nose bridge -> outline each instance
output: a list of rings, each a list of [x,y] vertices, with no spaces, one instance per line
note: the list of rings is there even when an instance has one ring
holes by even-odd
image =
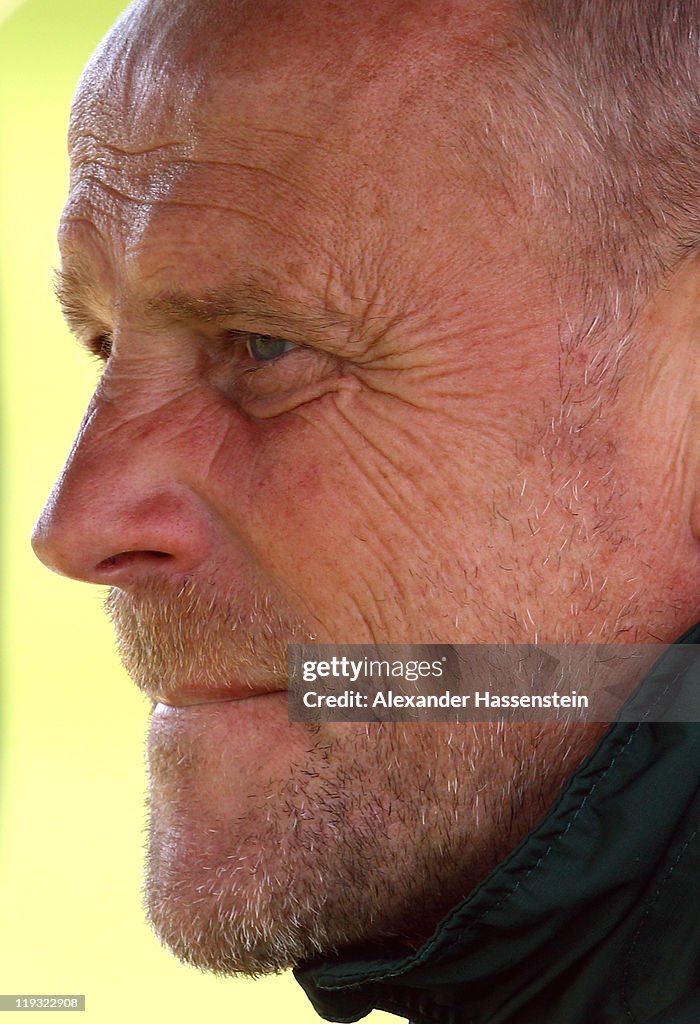
[[[102,492],[111,505],[121,496],[108,486],[111,480],[120,479],[124,486],[123,497],[132,500],[145,487],[158,487],[154,472],[159,464],[165,471],[160,450],[160,459],[153,458],[156,449],[162,449],[157,437],[160,420],[161,431],[164,424],[163,405],[152,392],[135,379],[129,387],[105,374],[90,402],[54,491],[55,496],[66,502]]]
[[[118,352],[110,356],[87,411],[97,407],[115,422],[138,419],[184,395],[193,367],[192,354],[174,351],[175,346],[168,336],[123,328],[118,331]]]
[[[34,531],[33,541],[36,553],[51,568],[67,576],[117,586],[128,567],[128,575],[151,568],[156,558],[162,567],[164,555],[171,568],[186,572],[205,556],[206,518],[196,495],[178,473],[180,449],[187,443],[188,432],[181,421],[186,414],[187,395],[167,387],[167,381],[133,377],[130,386],[116,375],[106,374],[90,402],[63,470],[54,487]]]

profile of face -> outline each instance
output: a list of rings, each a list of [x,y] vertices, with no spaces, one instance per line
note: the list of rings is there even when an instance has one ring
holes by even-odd
[[[600,733],[597,727],[288,723],[285,646],[300,641],[359,643],[601,642],[674,638],[697,596],[678,585],[695,550],[687,523],[688,491],[651,486],[661,465],[681,465],[682,442],[670,443],[684,410],[648,385],[683,373],[681,356],[656,364],[643,352],[628,359],[644,371],[585,389],[586,348],[562,361],[562,292],[544,259],[548,240],[488,155],[485,60],[505,29],[500,4],[447,5],[427,16],[418,4],[190,3],[155,0],[133,6],[94,56],[77,91],[70,126],[71,186],[60,229],[60,291],[67,319],[79,338],[105,365],[66,467],[35,530],[38,557],[60,573],[110,588],[108,602],[125,665],[154,706],[149,740],[151,832],[147,883],[149,916],[162,939],[183,959],[222,972],[274,970],[355,942],[415,944],[536,822]],[[456,18],[471,61],[449,59],[439,43]],[[468,131],[456,117],[444,85],[458,74]],[[642,396],[651,421],[638,421]]]

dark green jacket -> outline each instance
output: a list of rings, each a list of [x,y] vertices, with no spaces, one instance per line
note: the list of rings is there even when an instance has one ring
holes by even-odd
[[[331,1021],[356,1021],[377,1007],[421,1024],[700,1024],[700,723],[683,721],[700,692],[699,665],[679,673],[665,657],[636,692],[656,695],[663,706],[659,722],[615,723],[573,778],[546,818],[470,896],[443,919],[432,938],[414,954],[394,959],[365,959],[360,953],[301,967],[295,973],[320,1015]],[[677,642],[700,645],[700,624]]]

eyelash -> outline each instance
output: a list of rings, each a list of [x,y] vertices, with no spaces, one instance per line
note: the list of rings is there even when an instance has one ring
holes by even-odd
[[[88,343],[88,348],[91,354],[103,362],[107,362],[111,353],[112,343],[111,335],[104,333],[93,337]]]
[[[256,361],[256,365],[249,368],[249,372],[263,367],[267,364],[276,362],[290,351],[298,349],[299,345],[284,339],[255,332],[246,333],[242,332],[232,332],[230,336],[233,342],[243,342],[248,356],[251,360]],[[112,339],[108,332],[93,337],[88,344],[89,351],[101,361],[106,362],[111,355]],[[283,351],[276,354],[269,359],[256,359],[251,347],[255,342],[261,340],[265,342],[275,342],[287,347]]]

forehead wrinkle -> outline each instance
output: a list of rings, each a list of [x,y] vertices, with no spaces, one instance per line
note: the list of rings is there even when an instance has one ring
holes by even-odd
[[[82,128],[76,125],[72,134],[69,139],[69,146],[73,160],[79,162],[84,161],[89,162],[99,151],[118,157],[152,157],[166,152],[173,149],[183,152],[188,152],[182,139],[171,139],[138,143],[133,140],[125,140],[119,143],[111,142],[107,138],[97,134],[93,128]]]

